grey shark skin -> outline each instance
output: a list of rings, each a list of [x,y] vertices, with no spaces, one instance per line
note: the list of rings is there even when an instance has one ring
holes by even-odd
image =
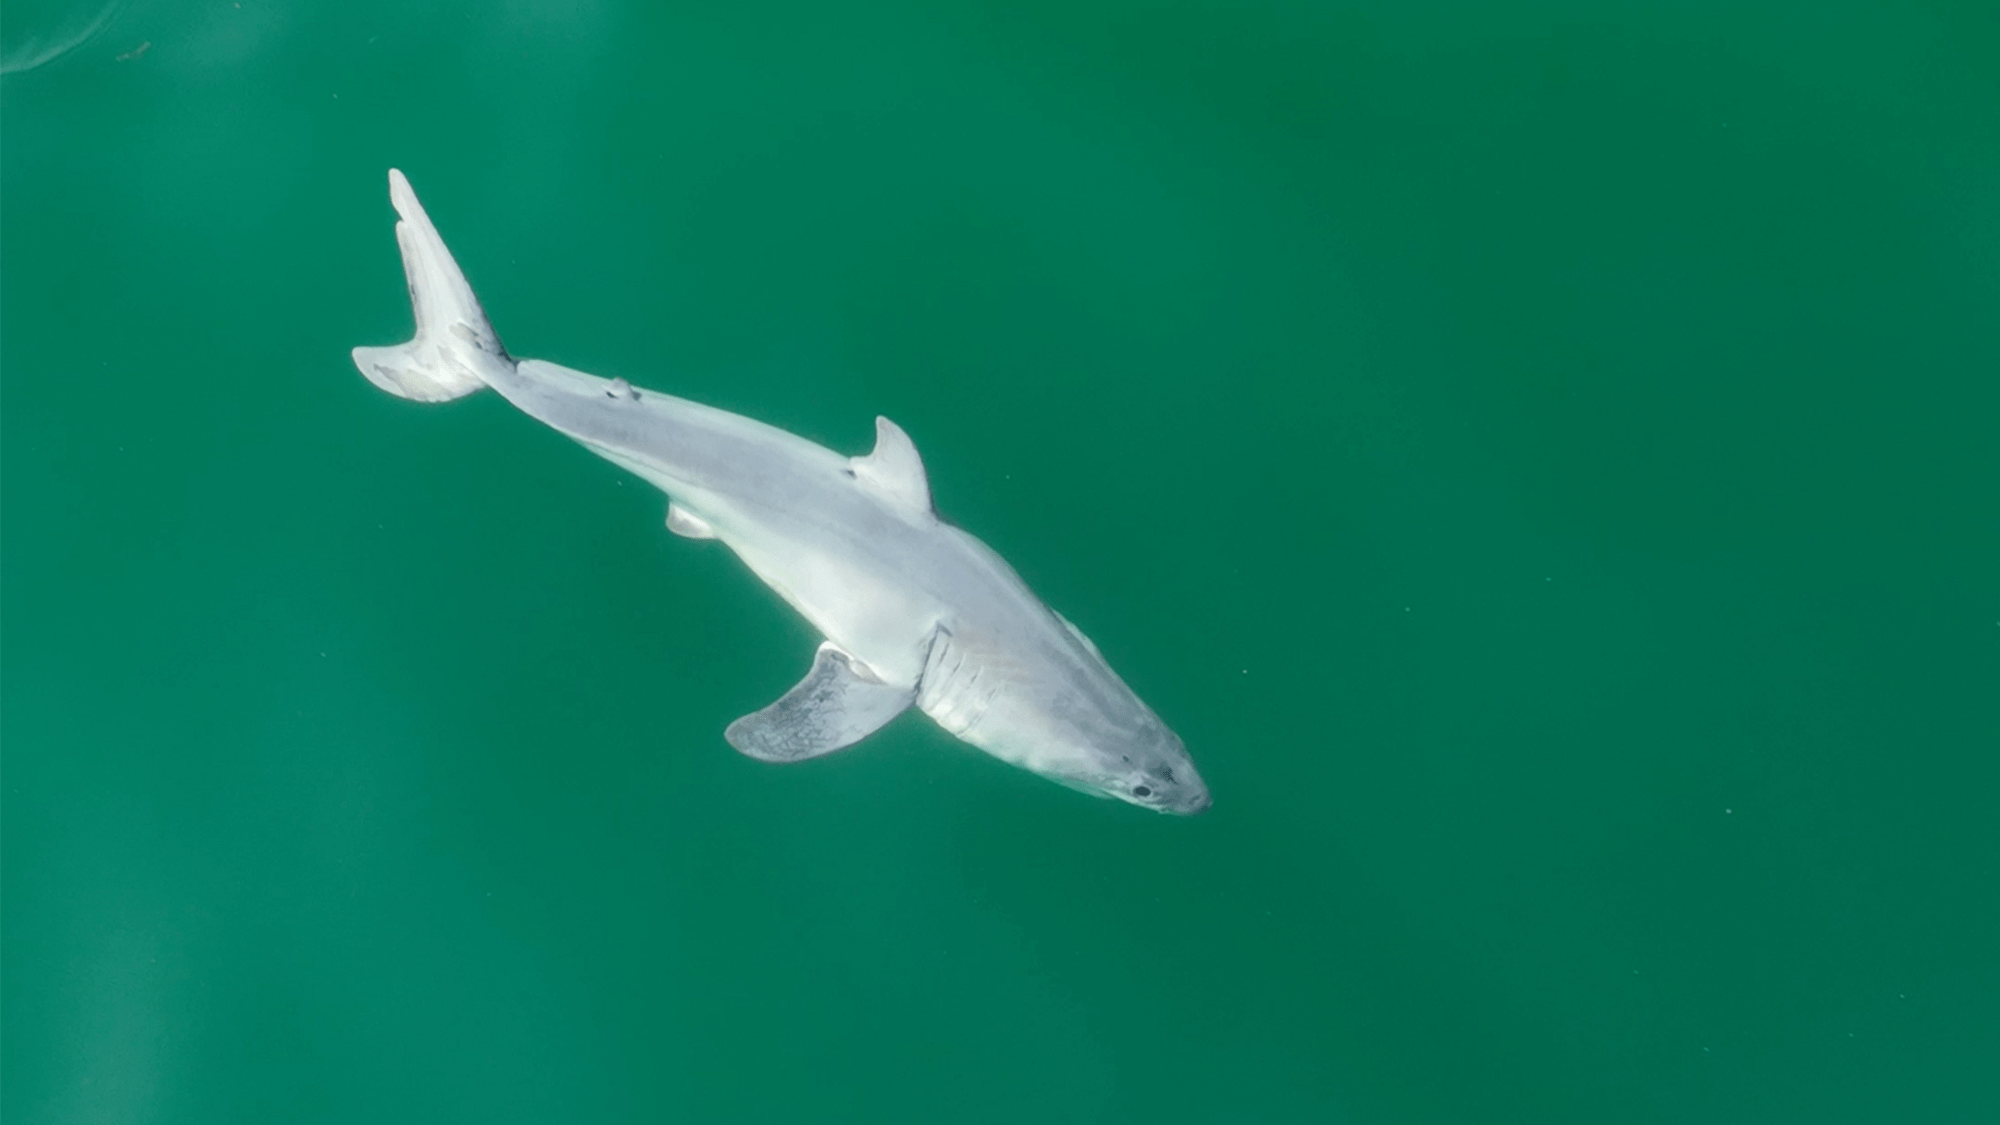
[[[922,462],[906,433],[878,416],[876,447],[868,456],[849,458],[764,423],[710,407],[536,360],[515,360],[504,350],[467,282],[400,171],[390,170],[391,197],[418,330],[410,342],[392,348],[354,348],[355,363],[372,383],[400,397],[437,403],[489,387],[530,416],[659,487],[669,497],[667,527],[684,537],[721,540],[825,638],[805,679],[773,705],[730,724],[724,736],[737,750],[761,760],[793,763],[857,743],[913,705],[958,738],[1000,759],[1075,788],[1164,812],[1190,814],[1207,809],[1211,798],[1179,738],[1126,686],[1082,633],[1042,603],[996,552],[935,515]]]

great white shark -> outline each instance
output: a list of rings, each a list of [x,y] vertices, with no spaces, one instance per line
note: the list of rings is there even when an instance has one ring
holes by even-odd
[[[725,739],[746,756],[772,762],[799,762],[853,745],[914,705],[951,734],[988,754],[1066,785],[1166,813],[1193,814],[1210,807],[1211,797],[1180,739],[1115,673],[1086,635],[1038,599],[997,552],[936,515],[924,466],[908,434],[884,416],[876,419],[876,447],[866,456],[848,457],[753,419],[629,384],[507,354],[460,269],[403,175],[390,170],[390,192],[416,326],[414,339],[395,347],[355,347],[353,358],[363,376],[392,395],[438,403],[491,387],[521,411],[651,483],[668,495],[667,528],[690,539],[720,539],[824,637],[806,677],[776,702],[727,726]]]

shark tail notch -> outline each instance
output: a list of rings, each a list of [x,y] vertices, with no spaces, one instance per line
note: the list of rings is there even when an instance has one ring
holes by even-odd
[[[461,397],[485,386],[487,374],[509,371],[513,365],[474,293],[401,171],[389,170],[391,200],[399,216],[396,232],[411,296],[416,330],[410,342],[390,347],[356,347],[351,354],[361,373],[378,387],[403,398],[426,402],[441,402]]]

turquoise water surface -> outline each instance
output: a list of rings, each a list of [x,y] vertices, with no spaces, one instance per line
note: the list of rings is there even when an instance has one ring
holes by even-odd
[[[2000,19],[1991,3],[666,4],[15,0],[0,37],[0,1114],[9,1122],[1985,1122],[2000,1118],[2000,123]],[[849,753],[786,768],[737,756],[720,733],[796,681],[819,638],[721,547],[669,535],[660,494],[486,395],[426,408],[368,386],[346,353],[409,333],[384,177],[407,171],[512,350],[742,412],[854,454],[886,413],[915,437],[942,512],[1001,551],[1187,740],[1216,803],[1190,820],[1086,798],[983,756],[910,716]]]

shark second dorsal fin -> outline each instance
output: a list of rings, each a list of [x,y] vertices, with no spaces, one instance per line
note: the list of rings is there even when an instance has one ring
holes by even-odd
[[[926,473],[914,444],[902,429],[886,417],[878,416],[876,420],[877,444],[869,456],[850,458],[850,467],[857,479],[896,504],[921,515],[932,515],[934,511]]]
[[[1097,647],[1074,623],[1057,611],[1056,618],[1065,626],[1069,633],[1087,649],[1093,655],[1102,660],[1102,656]]]

